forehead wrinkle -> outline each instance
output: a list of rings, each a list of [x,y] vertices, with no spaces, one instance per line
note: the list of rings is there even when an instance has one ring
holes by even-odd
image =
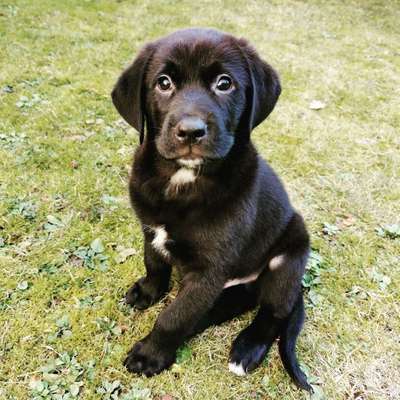
[[[153,58],[154,63],[153,74],[153,79],[158,75],[164,72],[171,75],[171,77],[180,81],[193,81],[201,79],[204,75],[204,71],[217,63],[219,64],[218,73],[228,73],[240,85],[248,82],[248,76],[247,65],[243,59],[243,55],[233,41],[228,38],[220,38],[216,40],[208,38],[199,38],[191,37],[190,40],[177,38],[161,43]],[[175,77],[171,74],[175,72]]]
[[[191,75],[187,78],[193,78],[203,72],[215,68],[223,72],[239,73],[239,79],[243,77],[246,67],[242,59],[241,53],[228,41],[212,42],[205,39],[192,42],[179,42],[170,48],[165,56],[166,62],[175,65],[182,75]]]
[[[209,43],[201,42],[195,42],[193,43],[184,43],[180,44],[173,48],[170,54],[171,59],[176,63],[180,64],[186,68],[190,68],[194,70],[207,65],[214,61],[213,53],[213,49]]]
[[[192,80],[198,78],[201,68],[209,63],[208,58],[208,51],[204,51],[205,49],[197,46],[195,47],[188,43],[178,42],[158,54],[156,58],[159,64],[158,73],[167,72],[174,72],[180,80]]]

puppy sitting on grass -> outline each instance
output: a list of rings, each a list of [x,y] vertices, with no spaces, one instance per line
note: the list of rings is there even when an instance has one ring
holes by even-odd
[[[219,324],[258,306],[258,311],[252,323],[242,331],[233,343],[230,355],[229,369],[240,376],[252,371],[261,363],[275,340],[279,337],[279,350],[284,367],[299,387],[311,390],[305,376],[299,367],[295,352],[295,344],[304,319],[304,310],[301,283],[309,251],[309,238],[301,216],[293,208],[282,184],[268,164],[259,156],[250,139],[251,131],[271,113],[281,92],[280,82],[276,73],[245,40],[210,29],[189,29],[179,31],[145,46],[131,65],[122,73],[112,93],[114,105],[125,120],[140,132],[140,146],[136,150],[129,187],[132,204],[143,227],[144,241],[144,258],[147,274],[131,287],[126,296],[127,303],[144,310],[168,292],[172,264],[178,269],[182,277],[182,285],[176,298],[159,316],[151,332],[133,346],[125,361],[127,370],[149,376],[159,373],[174,362],[177,350],[185,340],[213,324]]]

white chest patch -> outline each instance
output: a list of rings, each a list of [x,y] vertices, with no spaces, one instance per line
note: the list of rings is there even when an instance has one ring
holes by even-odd
[[[233,279],[226,282],[224,286],[224,288],[226,288],[237,285],[242,284],[249,283],[256,280],[258,277],[260,273],[258,272],[256,272],[246,277]]]
[[[170,255],[169,251],[166,249],[165,245],[168,238],[168,234],[164,226],[155,226],[157,227],[152,227],[153,230],[155,235],[153,240],[152,241],[152,246],[160,253],[166,257],[169,257]]]
[[[170,185],[178,186],[193,182],[196,180],[196,176],[193,170],[193,169],[182,167],[170,178]]]
[[[272,271],[276,270],[282,266],[285,262],[285,255],[281,254],[272,258],[269,263],[269,269]]]
[[[171,176],[169,183],[166,189],[166,195],[176,192],[178,192],[179,188],[180,187],[186,184],[193,183],[196,179],[195,171],[194,170],[190,168],[182,167]]]

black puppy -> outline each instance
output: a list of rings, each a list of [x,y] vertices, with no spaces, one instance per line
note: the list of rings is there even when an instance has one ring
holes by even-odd
[[[250,139],[251,130],[263,121],[273,109],[281,91],[278,75],[268,64],[261,60],[254,49],[244,40],[210,29],[189,29],[179,31],[145,46],[131,66],[123,72],[112,93],[113,102],[122,117],[140,132],[141,145],[136,151],[129,188],[132,204],[143,227],[144,239],[144,258],[147,274],[130,288],[126,297],[128,303],[140,309],[146,308],[161,298],[169,288],[171,265],[175,265],[182,276],[182,286],[176,298],[159,316],[151,333],[133,346],[125,361],[127,370],[149,376],[159,373],[174,362],[177,349],[190,337],[211,325],[221,323],[257,306],[259,310],[253,322],[239,334],[231,349],[229,369],[240,376],[254,369],[261,363],[274,341],[279,337],[279,350],[284,366],[297,385],[309,391],[309,386],[296,358],[295,345],[304,317],[301,282],[309,251],[309,238],[301,216],[294,211],[283,186],[271,168],[258,155]]]

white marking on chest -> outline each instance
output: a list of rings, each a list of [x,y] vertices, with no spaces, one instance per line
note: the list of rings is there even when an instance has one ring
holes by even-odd
[[[166,242],[168,239],[168,234],[164,226],[157,226],[151,228],[154,232],[155,235],[153,240],[152,241],[152,246],[160,253],[166,257],[169,257],[170,255],[169,251],[167,250],[165,246]]]
[[[187,184],[192,183],[196,180],[196,177],[194,169],[190,169],[185,167],[182,167],[174,173],[171,177],[168,185],[165,191],[165,193],[167,196],[172,193],[176,192],[177,193],[180,187]]]
[[[246,375],[246,371],[243,368],[242,364],[237,364],[233,362],[230,362],[228,366],[229,371],[230,371],[239,376],[243,376]]]
[[[269,263],[269,269],[272,271],[276,270],[285,264],[286,258],[285,260],[285,255],[282,255],[282,254],[272,258]]]
[[[170,185],[178,186],[193,182],[196,180],[196,176],[193,170],[188,168],[183,167],[178,170],[178,171],[174,173],[170,179]]]
[[[226,288],[237,285],[242,284],[248,283],[256,280],[258,277],[260,273],[258,272],[256,272],[246,277],[238,278],[230,280],[229,280],[225,283],[224,288]]]

